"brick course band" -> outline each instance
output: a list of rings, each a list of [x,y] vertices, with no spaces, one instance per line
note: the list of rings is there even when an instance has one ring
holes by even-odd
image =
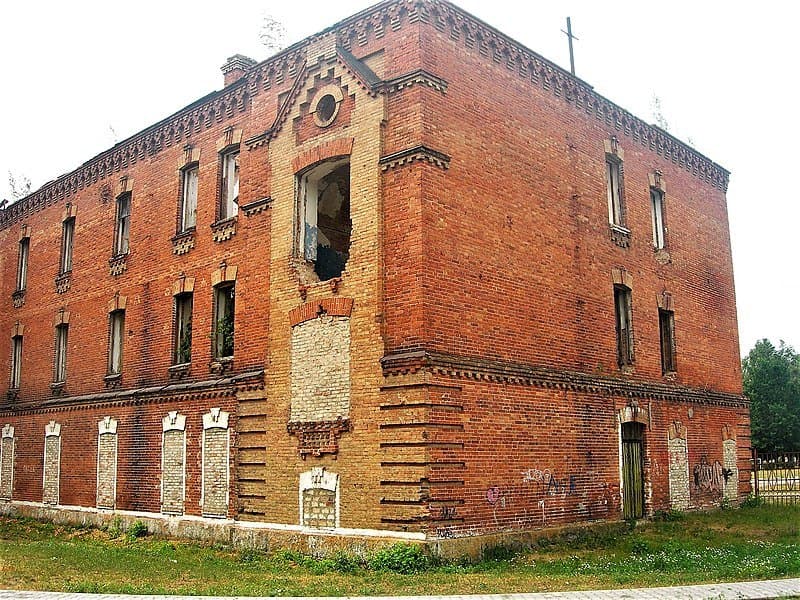
[[[308,302],[290,311],[289,316],[290,326],[294,327],[306,321],[316,318],[321,314],[336,317],[351,317],[354,302],[354,298],[324,298],[313,302]]]

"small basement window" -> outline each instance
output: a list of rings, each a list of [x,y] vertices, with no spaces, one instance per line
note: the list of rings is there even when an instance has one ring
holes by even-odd
[[[298,177],[298,197],[295,234],[296,254],[314,265],[314,271],[321,281],[327,280],[341,276],[348,260],[351,240],[352,224],[350,213],[350,169],[349,158],[323,162]]]

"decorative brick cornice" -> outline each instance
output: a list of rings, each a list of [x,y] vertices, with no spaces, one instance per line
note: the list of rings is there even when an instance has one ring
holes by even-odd
[[[429,87],[446,94],[448,85],[445,80],[430,73],[422,69],[420,69],[383,82],[380,87],[388,93],[394,93],[415,85],[421,85]]]
[[[443,169],[449,168],[450,156],[438,151],[429,148],[423,145],[419,145],[414,147],[399,151],[380,158],[379,163],[382,171],[397,167],[409,165],[419,161],[426,162]]]
[[[222,221],[217,221],[210,226],[212,233],[212,238],[214,242],[220,243],[231,239],[236,233],[237,217],[233,217]]]
[[[384,376],[412,373],[423,371],[439,375],[477,380],[584,392],[637,399],[651,399],[745,408],[749,408],[749,401],[741,395],[699,388],[655,382],[635,381],[618,378],[503,361],[451,355],[421,350],[384,356],[381,360]]]
[[[336,455],[338,451],[338,438],[345,432],[352,431],[351,420],[341,418],[334,421],[304,422],[290,422],[287,426],[287,432],[298,438],[298,452],[305,461],[306,455],[320,456],[324,454],[331,454]]]
[[[315,301],[306,303],[289,311],[289,320],[292,327],[304,322],[318,317],[322,315],[337,317],[351,317],[354,302],[354,298],[346,298],[338,297],[336,298],[325,298]]]
[[[25,302],[25,298],[26,290],[22,289],[23,290],[17,290],[12,293],[12,301],[14,308],[19,308],[23,306]]]
[[[124,390],[118,390],[78,396],[66,396],[49,399],[35,406],[31,405],[19,407],[10,410],[5,407],[0,408],[0,415],[4,416],[49,413],[71,410],[107,408],[157,403],[167,400],[174,402],[213,399],[233,396],[239,392],[262,390],[264,385],[264,369],[209,380],[178,382],[157,386]]]
[[[69,290],[71,286],[71,271],[70,271],[57,275],[54,281],[55,285],[55,290],[57,294],[62,294]]]
[[[303,152],[292,160],[292,168],[294,173],[297,173],[308,167],[328,159],[351,155],[355,139],[351,137],[346,137],[326,142],[315,146]]]
[[[195,230],[194,229],[176,235],[171,239],[173,247],[173,254],[178,255],[182,255],[187,253],[194,248],[195,242],[194,238]]]
[[[272,203],[272,197],[267,197],[255,201],[245,205],[240,206],[240,208],[246,217],[254,216],[268,209]]]
[[[127,267],[127,254],[123,254],[121,255],[114,256],[109,259],[109,274],[114,277],[120,276],[126,271]]]

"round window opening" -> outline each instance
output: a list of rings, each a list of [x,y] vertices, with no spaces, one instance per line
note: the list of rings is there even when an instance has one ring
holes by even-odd
[[[335,97],[331,94],[325,94],[319,101],[317,105],[316,112],[317,120],[320,125],[328,125],[333,121],[337,113],[338,105]]]

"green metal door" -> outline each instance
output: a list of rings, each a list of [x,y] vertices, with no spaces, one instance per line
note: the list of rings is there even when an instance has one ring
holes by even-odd
[[[644,517],[644,485],[642,441],[644,425],[634,422],[622,424],[622,465],[623,487],[623,518],[628,519],[637,519]]]

